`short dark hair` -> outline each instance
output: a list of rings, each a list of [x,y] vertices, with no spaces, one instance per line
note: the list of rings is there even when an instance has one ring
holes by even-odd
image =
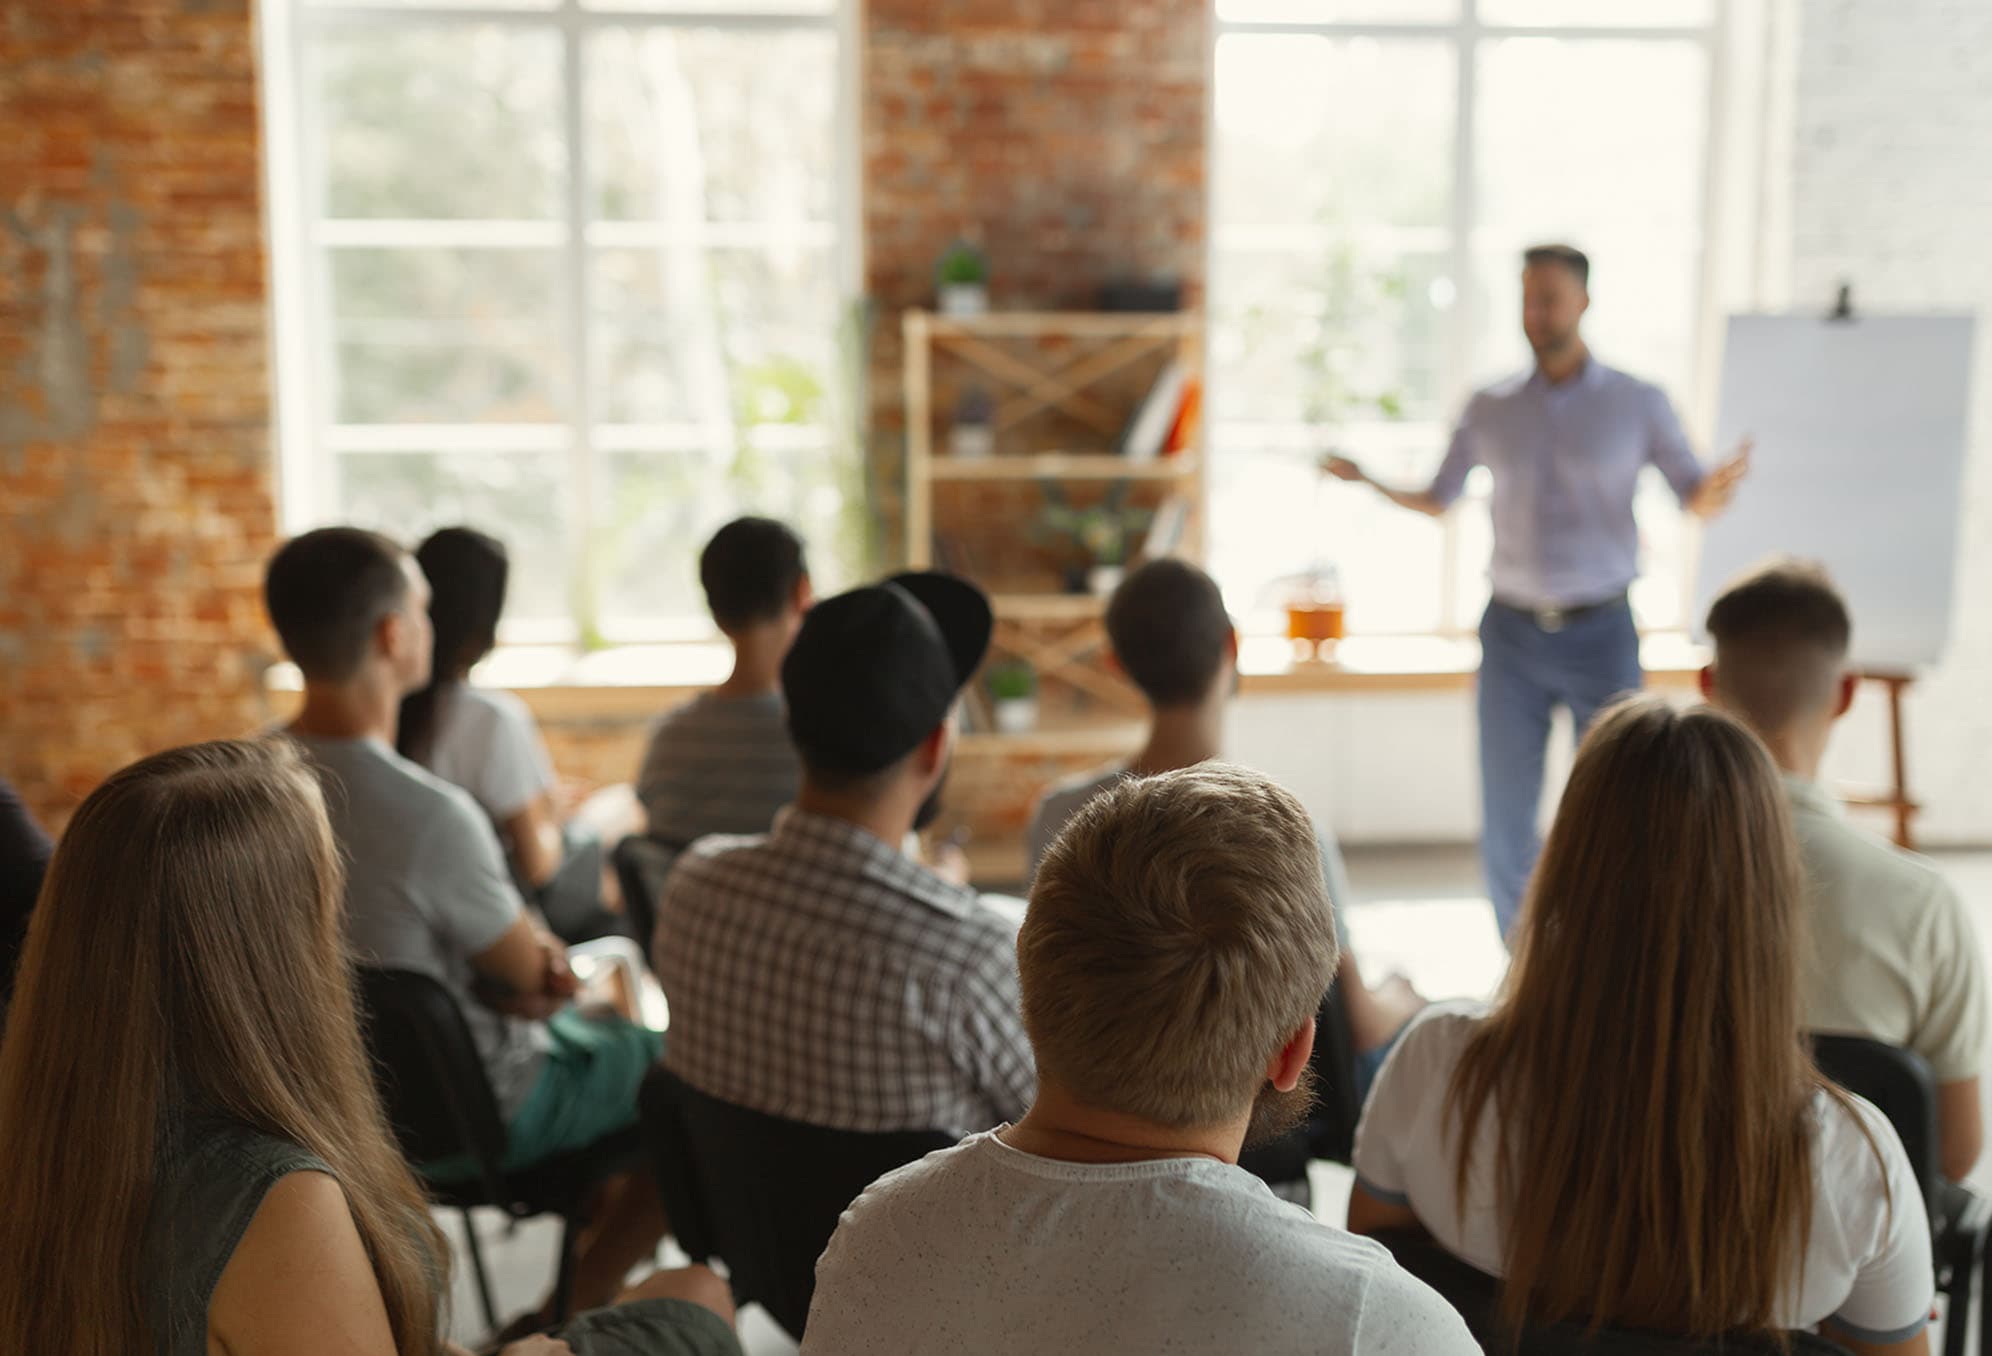
[[[1705,624],[1715,648],[1714,676],[1717,695],[1762,733],[1775,733],[1830,699],[1850,647],[1852,623],[1846,604],[1823,567],[1811,561],[1779,557],[1733,583],[1711,606]]]
[[[375,627],[405,603],[409,586],[402,562],[407,554],[400,545],[379,533],[352,527],[329,527],[304,533],[284,544],[270,561],[265,580],[265,605],[287,653],[308,680],[339,682],[352,677],[363,664]]]
[[[1570,245],[1558,243],[1548,243],[1530,247],[1523,252],[1524,268],[1545,265],[1556,265],[1565,268],[1575,276],[1580,285],[1588,289],[1590,262],[1584,252]]]
[[[1128,575],[1114,592],[1106,612],[1106,631],[1116,659],[1138,689],[1158,708],[1202,702],[1219,675],[1233,626],[1216,583],[1202,569],[1175,557],[1146,562]]]
[[[731,521],[717,531],[700,554],[700,578],[712,616],[721,629],[728,631],[779,618],[789,607],[798,584],[808,573],[803,544],[795,532],[779,521],[749,515]]]

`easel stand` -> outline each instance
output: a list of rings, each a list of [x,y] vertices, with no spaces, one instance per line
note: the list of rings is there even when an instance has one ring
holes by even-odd
[[[1905,850],[1914,850],[1913,818],[1922,807],[1910,796],[1907,779],[1903,709],[1903,694],[1913,680],[1913,675],[1902,672],[1863,671],[1858,675],[1862,681],[1880,684],[1886,689],[1889,711],[1890,743],[1893,779],[1891,788],[1877,794],[1848,794],[1842,797],[1848,806],[1890,810],[1894,817],[1893,841]]]

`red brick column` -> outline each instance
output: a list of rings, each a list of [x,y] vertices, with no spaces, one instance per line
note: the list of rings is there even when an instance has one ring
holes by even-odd
[[[260,613],[260,569],[274,539],[255,52],[247,0],[27,0],[0,25],[0,302],[0,770],[51,823],[58,823],[102,776],[142,753],[187,741],[248,731],[260,722],[258,668],[272,650]]]
[[[1164,273],[1183,281],[1187,304],[1200,304],[1204,281],[1210,0],[864,0],[862,139],[865,289],[876,308],[870,372],[874,451],[889,516],[896,524],[902,441],[900,313],[912,305],[933,306],[934,265],[955,239],[975,240],[991,257],[991,304],[998,309],[1093,309],[1103,282]],[[896,526],[887,525],[888,557],[900,551]]]

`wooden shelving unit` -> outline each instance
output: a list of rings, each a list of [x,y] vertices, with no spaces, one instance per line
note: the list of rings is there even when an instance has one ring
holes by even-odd
[[[934,484],[951,481],[1166,482],[1192,498],[1191,528],[1185,546],[1199,538],[1205,500],[1201,419],[1191,447],[1177,455],[1137,461],[1112,450],[1132,411],[1102,402],[1091,388],[1158,353],[1174,357],[1201,376],[1201,313],[1014,312],[951,318],[916,309],[903,314],[905,413],[907,423],[905,557],[912,569],[933,564]],[[1009,392],[996,407],[993,425],[999,440],[1034,416],[1055,411],[1099,436],[1097,448],[1001,449],[987,458],[960,459],[935,454],[934,357],[941,350]],[[1047,359],[1002,346],[1004,339],[1069,341],[1085,351]]]
[[[960,319],[914,310],[902,317],[907,435],[904,557],[913,569],[936,564],[936,533],[949,538],[948,568],[962,569],[990,591],[995,620],[991,660],[1024,659],[1039,676],[1039,728],[1016,735],[977,729],[960,735],[951,811],[970,830],[974,877],[987,883],[1020,880],[1024,858],[1020,806],[1058,779],[1134,754],[1145,736],[1145,711],[1135,690],[1103,661],[1105,597],[1057,591],[1056,572],[1045,573],[1043,543],[1033,544],[1029,486],[1052,484],[1074,504],[1121,492],[1137,504],[1179,497],[1188,509],[1175,554],[1200,557],[1206,506],[1206,464],[1199,421],[1186,448],[1143,461],[1118,454],[1120,436],[1159,368],[1172,360],[1200,379],[1202,318],[1198,313],[1001,313]],[[936,454],[947,442],[948,403],[970,385],[986,388],[996,446],[990,456],[966,459]]]

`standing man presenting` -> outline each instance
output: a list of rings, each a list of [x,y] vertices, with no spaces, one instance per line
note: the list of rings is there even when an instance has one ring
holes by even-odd
[[[1627,595],[1639,562],[1633,500],[1640,473],[1649,462],[1661,471],[1687,510],[1707,518],[1724,508],[1748,467],[1748,442],[1712,471],[1700,465],[1663,391],[1593,359],[1578,330],[1588,303],[1588,258],[1572,246],[1546,245],[1526,250],[1522,279],[1524,328],[1536,367],[1473,394],[1430,488],[1410,492],[1382,485],[1347,458],[1330,457],[1323,468],[1340,479],[1368,483],[1401,506],[1438,518],[1458,499],[1470,470],[1484,465],[1493,473],[1491,600],[1480,626],[1482,660],[1478,685],[1484,870],[1501,934],[1510,935],[1540,845],[1536,825],[1552,709],[1567,705],[1580,738],[1595,712],[1615,696],[1642,686],[1638,638]]]

